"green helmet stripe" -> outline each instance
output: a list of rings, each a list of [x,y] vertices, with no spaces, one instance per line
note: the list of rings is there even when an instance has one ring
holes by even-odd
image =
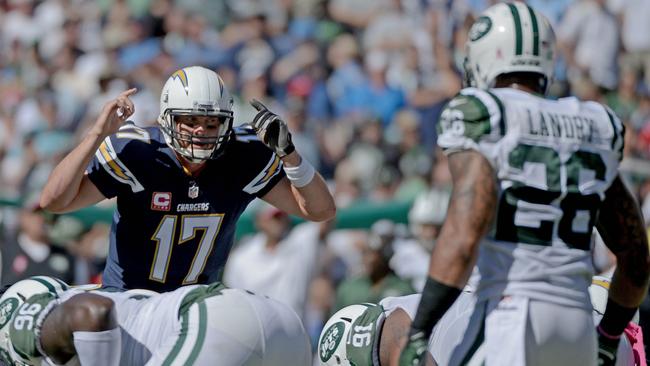
[[[533,55],[535,56],[539,56],[539,30],[538,25],[537,18],[534,11],[531,7],[527,5],[531,20],[533,35]]]
[[[513,16],[515,27],[515,36],[516,50],[515,55],[522,55],[523,51],[522,29],[520,16],[516,6],[511,3],[507,3]]]
[[[68,285],[60,279],[56,278],[53,277],[52,279],[58,283],[62,288],[64,290],[68,290]]]
[[[44,278],[40,277],[33,277],[30,279],[40,283],[45,286],[48,290],[50,292],[56,294],[56,289],[54,285],[53,285]]]

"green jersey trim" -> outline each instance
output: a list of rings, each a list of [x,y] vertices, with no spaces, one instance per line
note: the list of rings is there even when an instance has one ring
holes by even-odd
[[[609,107],[602,105],[607,115],[612,126],[613,132],[613,136],[611,144],[611,149],[619,152],[619,160],[622,159],[623,152],[624,146],[625,125],[620,121]],[[620,137],[620,146],[618,143]]]
[[[196,332],[190,332],[190,318],[192,315],[188,308],[181,316],[181,328],[180,335],[170,352],[163,362],[162,366],[168,366],[180,364],[185,365],[193,365],[195,362],[205,342],[208,322],[207,315],[207,307],[204,301],[202,301],[205,297],[194,303],[198,308],[198,320],[193,320],[192,324],[198,324],[199,328]],[[191,347],[191,350],[185,359],[177,359],[185,347]]]
[[[21,362],[31,362],[38,358],[46,356],[40,345],[40,330],[45,319],[49,314],[58,304],[57,295],[53,293],[48,292],[31,296],[22,303],[13,315],[10,324],[9,333],[12,349],[18,356],[22,358]]]
[[[182,300],[179,309],[179,317],[186,313],[192,305],[205,299],[209,297],[221,295],[223,290],[228,288],[220,282],[215,282],[208,286],[202,286],[192,290],[187,293]]]
[[[381,305],[366,303],[362,304],[369,308],[351,324],[346,343],[346,353],[351,364],[360,366],[373,365],[379,365],[378,348],[379,336],[379,332],[383,324],[385,317],[384,309]]]
[[[492,97],[498,108],[499,112],[499,128],[500,134],[501,136],[505,136],[506,132],[506,118],[505,109],[503,104],[501,100],[494,94],[490,91],[486,90],[487,94]]]

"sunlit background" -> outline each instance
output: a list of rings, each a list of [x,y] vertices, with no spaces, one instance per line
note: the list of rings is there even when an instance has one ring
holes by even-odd
[[[483,0],[138,0],[126,1],[46,0],[0,0],[0,251],[2,255],[2,285],[36,274],[54,275],[74,284],[100,282],[108,245],[108,235],[114,204],[111,200],[70,215],[54,216],[38,209],[39,193],[53,167],[73,148],[94,121],[103,103],[130,87],[136,87],[134,123],[141,126],[155,125],[159,112],[159,93],[167,77],[182,66],[201,65],[218,71],[235,97],[235,125],[250,122],[256,111],[247,103],[256,97],[288,122],[297,148],[327,180],[338,205],[338,220],[322,224],[302,223],[262,204],[253,204],[238,223],[238,240],[225,271],[225,283],[269,295],[292,306],[301,316],[310,335],[316,341],[326,317],[343,306],[421,290],[426,273],[429,254],[445,215],[451,181],[444,157],[436,147],[436,126],[442,106],[461,89],[465,35],[476,16],[495,1]],[[643,206],[646,217],[650,217],[650,52],[650,0],[538,0],[527,2],[547,16],[556,29],[559,53],[551,97],[576,96],[608,104],[627,125],[625,157],[621,170]],[[599,273],[611,270],[615,260],[595,239],[594,265]]]

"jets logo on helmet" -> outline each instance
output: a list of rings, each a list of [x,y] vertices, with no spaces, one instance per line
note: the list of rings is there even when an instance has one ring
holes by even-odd
[[[340,343],[343,337],[345,329],[345,326],[343,322],[337,322],[330,326],[323,334],[321,341],[319,345],[319,350],[320,358],[322,362],[327,362],[334,354],[336,349]]]
[[[210,159],[216,159],[223,151],[232,134],[233,112],[233,100],[223,81],[214,71],[202,67],[194,66],[179,70],[172,74],[163,87],[160,102],[160,113],[158,121],[167,145],[179,154],[190,161],[195,163]],[[175,119],[179,116],[203,116],[218,117],[221,122],[219,128],[217,136],[206,136],[180,132]]]
[[[546,90],[553,78],[555,46],[555,37],[549,21],[541,14],[522,2],[500,3],[488,8],[471,27],[466,45],[467,58],[465,66],[470,85],[484,89],[492,87],[497,76],[504,74],[516,72],[525,72],[538,73]]]
[[[469,39],[472,41],[476,41],[485,35],[491,30],[492,22],[489,17],[482,16],[474,23],[469,31]]]
[[[0,304],[0,328],[2,328],[9,322],[14,311],[18,308],[19,300],[15,298],[10,298],[3,300]]]
[[[351,305],[337,311],[325,324],[318,343],[319,364],[323,366],[347,366],[376,364],[371,360],[378,360],[376,344],[377,339],[375,329],[381,326],[384,319],[383,307],[375,304],[365,303]]]

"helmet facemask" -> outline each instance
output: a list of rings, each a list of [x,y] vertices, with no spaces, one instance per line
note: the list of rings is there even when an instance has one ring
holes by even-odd
[[[232,132],[233,117],[232,112],[206,111],[202,112],[183,110],[176,110],[172,109],[164,112],[160,120],[161,129],[167,142],[175,151],[188,160],[193,163],[199,163],[203,161],[218,158],[224,150],[231,136]],[[217,135],[196,135],[191,133],[183,132],[178,121],[178,116],[207,116],[219,118],[220,123]]]

